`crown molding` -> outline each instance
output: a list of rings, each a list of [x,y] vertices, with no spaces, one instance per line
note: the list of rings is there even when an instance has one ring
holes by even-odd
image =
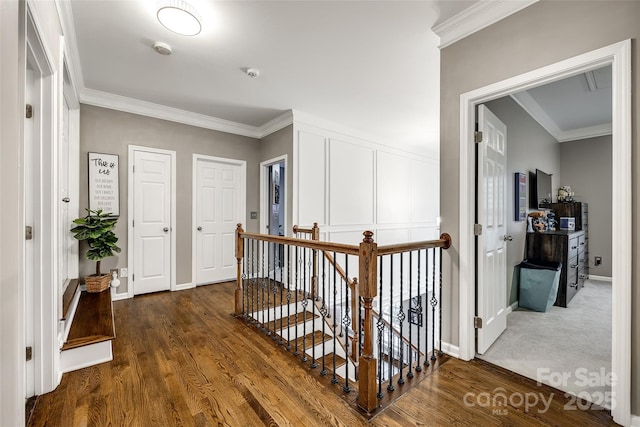
[[[440,37],[441,43],[438,48],[442,49],[474,33],[499,21],[537,2],[539,0],[480,0],[480,1],[443,22],[436,25],[431,29]]]
[[[259,127],[244,124],[162,105],[91,89],[84,88],[80,94],[81,103],[145,116],[194,126],[228,133],[260,139],[288,125],[293,123],[292,116],[290,112],[281,115]]]
[[[531,96],[526,90],[521,92],[509,95],[519,105],[537,122],[559,142],[565,142],[602,136],[612,134],[612,124],[610,123],[568,130],[562,130],[557,124]]]

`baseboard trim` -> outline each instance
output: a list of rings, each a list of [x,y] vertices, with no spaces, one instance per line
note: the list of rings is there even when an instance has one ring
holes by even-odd
[[[612,282],[612,277],[603,276],[593,275],[589,275],[589,279],[594,280],[610,282]]]
[[[459,347],[455,345],[449,343],[443,342],[442,345],[442,351],[450,356],[457,358],[459,358]]]
[[[631,427],[640,427],[640,416],[631,414]]]
[[[173,291],[178,291],[195,288],[195,286],[191,283],[185,283],[181,284],[177,284],[172,290]]]
[[[507,315],[514,311],[518,308],[518,300],[507,307],[506,310]]]
[[[129,299],[133,297],[129,295],[128,292],[120,293],[116,293],[116,291],[114,289],[112,292],[112,301],[116,301],[120,300]]]

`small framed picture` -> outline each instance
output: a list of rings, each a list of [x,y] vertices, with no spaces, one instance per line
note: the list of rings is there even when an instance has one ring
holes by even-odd
[[[418,326],[422,326],[423,321],[422,316],[423,318],[422,312],[420,311],[416,308],[411,308],[409,309],[408,318],[410,323]]]

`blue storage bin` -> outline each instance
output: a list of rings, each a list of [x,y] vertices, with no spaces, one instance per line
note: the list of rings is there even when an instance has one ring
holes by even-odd
[[[539,312],[546,312],[554,303],[556,299],[559,285],[562,263],[558,262],[553,262],[529,260],[525,260],[518,265],[519,269],[519,307],[527,308]]]

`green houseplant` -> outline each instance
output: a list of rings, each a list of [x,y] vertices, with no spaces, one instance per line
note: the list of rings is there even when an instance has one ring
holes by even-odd
[[[101,260],[122,251],[116,244],[118,239],[113,230],[117,222],[117,218],[111,217],[110,213],[106,213],[101,210],[95,210],[86,209],[88,215],[78,218],[73,221],[75,225],[71,230],[77,240],[82,241],[87,241],[89,248],[86,253],[86,258],[96,262],[96,270],[95,275],[85,277],[85,283],[89,292],[100,292],[108,288],[111,276],[108,274],[102,275],[100,270]]]

